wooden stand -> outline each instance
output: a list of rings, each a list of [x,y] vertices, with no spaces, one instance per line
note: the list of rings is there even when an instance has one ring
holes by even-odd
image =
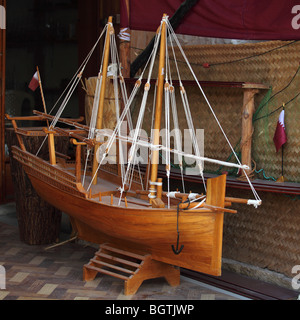
[[[255,95],[259,93],[259,90],[265,90],[270,88],[262,84],[257,84],[245,83],[242,87],[244,92],[242,114],[242,126],[241,124],[242,129],[241,138],[242,136],[241,145],[241,161],[243,165],[247,165],[250,169],[245,171],[248,174],[250,174],[252,170],[251,168],[252,166],[252,138],[254,130],[253,125],[253,115],[255,110],[255,106],[254,99]]]
[[[90,262],[83,267],[83,277],[84,281],[90,281],[95,279],[97,273],[102,273],[125,281],[124,286],[124,295],[132,295],[136,293],[144,280],[152,279],[162,277],[164,277],[170,286],[178,286],[180,283],[180,270],[168,264],[153,260],[150,254],[138,254],[120,249],[107,244],[102,244]]]

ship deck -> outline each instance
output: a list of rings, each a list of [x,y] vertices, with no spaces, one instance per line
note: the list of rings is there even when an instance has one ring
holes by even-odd
[[[103,193],[107,195],[101,196],[101,202],[105,204],[111,204],[117,206],[121,206],[126,207],[124,198],[121,199],[121,202],[119,202],[120,196],[112,196],[113,192],[117,192],[120,185],[99,177],[96,185],[91,185],[91,193],[95,201],[99,201],[99,193]],[[151,206],[148,201],[134,197],[131,192],[131,196],[126,196],[127,206],[129,208],[140,208],[141,206],[146,208]],[[91,181],[91,177],[87,176],[85,181],[84,188],[87,189]]]

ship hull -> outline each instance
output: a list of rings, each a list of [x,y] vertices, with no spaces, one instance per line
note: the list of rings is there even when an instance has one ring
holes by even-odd
[[[221,275],[221,261],[223,226],[223,212],[214,213],[209,210],[200,212],[182,211],[177,214],[177,209],[153,208],[131,208],[116,204],[107,204],[95,199],[88,198],[86,193],[80,189],[80,184],[67,179],[71,178],[64,171],[54,167],[51,175],[51,166],[46,162],[17,147],[13,147],[13,155],[23,166],[33,186],[41,198],[70,216],[74,228],[78,233],[79,238],[97,243],[108,242],[120,245],[125,248],[131,248],[140,250],[150,253],[153,259],[184,268],[214,275]],[[225,190],[223,186],[214,196],[224,202]],[[174,249],[179,249],[183,245],[182,251],[178,254],[173,253],[172,244]],[[177,230],[181,233],[177,244],[178,236]]]

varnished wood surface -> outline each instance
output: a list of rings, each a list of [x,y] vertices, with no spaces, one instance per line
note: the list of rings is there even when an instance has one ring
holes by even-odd
[[[177,241],[177,211],[176,207],[170,209],[164,208],[149,208],[128,203],[127,209],[124,202],[119,206],[117,197],[113,197],[113,204],[107,203],[104,196],[102,201],[93,198],[89,199],[83,188],[76,181],[76,177],[64,170],[58,166],[54,167],[34,156],[30,156],[32,163],[28,164],[28,153],[14,147],[14,152],[18,152],[26,158],[18,157],[19,161],[23,162],[24,167],[35,189],[42,198],[57,208],[70,215],[73,219],[74,226],[78,229],[79,237],[86,240],[100,241],[104,237],[108,237],[129,246],[133,245],[138,246],[152,254],[153,258],[163,262],[214,275],[220,275],[221,270],[220,266],[223,222],[222,213],[215,213],[208,209],[192,211],[179,211],[179,218],[178,223],[180,234],[180,246],[184,244],[184,248],[179,255],[175,255],[171,248],[172,244],[176,249]],[[224,204],[225,184],[219,190],[212,186],[211,192],[216,194],[211,197],[210,204],[217,204],[219,195],[222,199],[219,206]],[[117,185],[109,182],[106,186],[99,184],[100,188],[106,189],[108,193],[116,190]],[[38,165],[41,161],[47,168],[46,172],[38,170]],[[53,167],[52,175],[47,171]],[[33,165],[35,159],[37,164]]]
[[[83,272],[84,280],[89,281],[94,280],[98,273],[106,274],[119,279],[124,280],[124,295],[132,295],[136,293],[145,280],[164,277],[171,287],[178,286],[180,283],[180,272],[179,268],[157,261],[153,260],[151,255],[147,253],[136,254],[135,252],[123,250],[109,244],[102,244],[99,249],[95,254],[94,258],[90,260],[89,264],[84,265]]]

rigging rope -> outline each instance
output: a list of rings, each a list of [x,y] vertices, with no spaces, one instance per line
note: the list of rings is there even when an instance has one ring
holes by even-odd
[[[260,204],[260,199],[253,186],[245,170],[247,166],[243,166],[225,133],[214,111],[193,71],[168,19],[166,18],[161,22],[166,21],[166,32],[169,32],[170,38],[174,39],[201,92],[213,115],[221,131],[232,151],[237,161],[237,164],[201,157],[192,117],[186,92],[181,81],[178,65],[174,53],[175,62],[180,84],[180,92],[185,114],[190,132],[195,153],[195,155],[182,152],[182,150],[171,150],[170,145],[170,104],[172,107],[174,127],[178,127],[178,115],[174,112],[176,104],[175,94],[173,89],[171,73],[169,74],[170,67],[169,62],[168,51],[166,55],[167,62],[165,68],[166,79],[165,94],[165,116],[166,128],[168,132],[166,136],[166,146],[158,145],[153,145],[152,139],[150,143],[140,140],[140,131],[142,127],[148,94],[150,87],[150,81],[160,40],[162,25],[156,35],[152,52],[144,68],[131,93],[129,99],[123,87],[121,91],[125,101],[125,106],[120,116],[120,108],[118,98],[118,85],[117,78],[114,74],[114,88],[117,117],[117,123],[113,132],[107,142],[105,148],[99,148],[100,152],[99,157],[99,165],[91,182],[87,189],[88,192],[97,173],[100,167],[117,138],[121,139],[121,125],[125,118],[129,113],[130,107],[140,87],[143,75],[150,62],[148,77],[144,90],[141,106],[138,117],[134,134],[131,140],[132,143],[130,150],[126,173],[122,173],[122,187],[120,190],[120,202],[125,186],[129,180],[131,185],[134,166],[137,158],[137,146],[146,145],[152,150],[162,150],[166,152],[166,160],[167,178],[170,174],[170,151],[178,155],[178,158],[186,157],[195,159],[201,174],[205,188],[206,188],[203,173],[202,161],[210,161],[221,165],[242,168],[256,200],[251,200],[250,203],[256,206]],[[68,92],[51,124],[52,128],[55,126],[62,112],[79,82],[85,67],[95,48],[100,39],[100,36],[95,45],[82,65],[79,74],[73,78]],[[119,60],[117,53],[115,37],[113,33],[111,40],[111,56],[113,64],[118,64]],[[102,133],[101,131],[91,127],[89,134],[90,139],[96,134]],[[96,106],[100,90],[96,91],[94,106]],[[101,75],[98,78],[98,90],[102,85]],[[167,78],[170,77],[171,87]],[[120,82],[122,77],[120,71]],[[106,26],[101,35],[105,32]],[[174,49],[171,41],[173,53]],[[102,67],[101,62],[100,72]],[[127,136],[127,141],[130,140]]]
[[[189,129],[190,134],[192,141],[192,145],[194,148],[195,152],[198,157],[200,157],[200,152],[197,139],[196,138],[195,131],[192,118],[188,101],[185,89],[184,88],[182,83],[178,65],[174,48],[172,38],[176,41],[178,41],[178,40],[174,32],[170,28],[169,33],[170,42],[177,72],[177,75],[179,80],[181,97]],[[203,166],[201,161],[198,161],[197,163],[199,170],[203,183],[206,192],[206,185],[203,172]],[[181,168],[182,182],[183,180],[183,171],[181,167],[180,170]],[[175,98],[174,96],[174,100],[175,102]]]
[[[120,130],[121,125],[130,109],[130,107],[141,85],[143,76],[152,56],[150,54],[150,56],[138,80],[137,80],[128,100],[124,107],[123,111],[119,119],[113,132],[110,136],[110,138],[107,143],[107,146],[105,151],[100,159],[99,164],[91,181],[87,189],[88,192],[91,187],[92,183],[92,182],[96,176],[100,167],[102,164],[113,144],[116,138],[117,134]],[[125,184],[124,183],[121,189],[123,193]],[[153,67],[154,61],[150,64],[152,64],[152,69]],[[150,82],[150,75],[149,77],[149,84]]]
[[[144,116],[148,95],[150,88],[150,82],[154,65],[156,54],[158,47],[160,39],[160,32],[156,35],[153,50],[150,56],[151,60],[149,68],[148,77],[147,81],[144,87],[144,90],[143,97],[135,129],[131,148],[130,147],[130,151],[128,159],[127,169],[123,183],[123,185],[121,189],[120,190],[120,194],[119,205],[121,200],[121,199],[125,186],[127,183],[128,177],[128,173],[132,170],[133,170],[132,166],[136,164],[135,162],[137,153],[137,148],[136,150],[138,140],[144,117]],[[147,66],[145,66],[144,71],[146,67]],[[161,31],[161,26],[160,29]]]
[[[59,102],[67,91],[69,88],[69,90],[59,109],[59,110],[62,109],[60,113],[60,116],[66,106],[67,103],[70,99],[78,84],[81,80],[82,75],[84,70],[95,50],[98,44],[101,39],[107,28],[107,26],[105,26],[102,31],[96,42],[82,63],[75,73],[71,80],[62,93],[50,111],[49,114],[51,114],[58,104]],[[46,136],[38,150],[36,154],[36,156],[39,154],[48,136]],[[55,127],[55,126],[58,121],[59,117],[56,117],[55,121],[51,123],[52,128]],[[76,83],[76,86],[73,85]]]
[[[212,107],[203,90],[185,54],[176,36],[172,27],[169,22],[168,20],[167,22],[168,26],[170,29],[172,34],[183,57],[186,62],[187,66],[189,67],[190,71],[194,78],[203,96],[213,115],[223,135],[235,157],[239,165],[241,165],[241,163],[231,144],[222,127]],[[256,200],[256,204],[259,205],[261,202],[261,200],[255,189],[252,184],[244,168],[242,168],[244,174]]]
[[[165,65],[165,118],[165,142],[167,151],[166,152],[166,166],[167,184],[168,194],[170,191],[170,172],[171,168],[170,153],[170,86],[168,78],[168,75],[170,68],[168,61],[169,61],[168,51],[168,47],[166,45],[165,60],[166,60]],[[168,198],[168,208],[170,208],[170,198]],[[170,76],[171,78],[171,74],[170,72]]]

